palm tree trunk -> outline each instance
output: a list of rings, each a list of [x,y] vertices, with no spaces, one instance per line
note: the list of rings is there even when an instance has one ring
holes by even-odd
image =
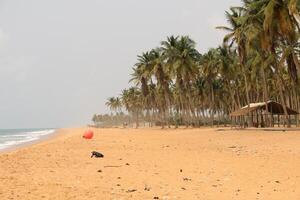
[[[139,112],[137,110],[136,115],[136,128],[139,128]]]
[[[248,81],[247,76],[243,65],[242,69],[243,67],[243,75],[245,80],[246,96],[248,107],[249,109],[250,107],[250,99],[249,92]],[[252,124],[252,120],[250,118],[250,114],[248,114],[248,126],[250,126],[251,128]]]
[[[287,124],[289,128],[290,126],[288,118],[288,115],[286,103],[284,95],[284,88],[283,90],[284,81],[283,81],[281,76],[280,75],[281,69],[284,63],[285,54],[283,54],[281,60],[279,62],[275,59],[275,73],[277,80],[277,84],[279,87],[279,92],[281,103],[283,104],[284,114],[284,120],[285,124]],[[275,49],[272,49],[272,54],[275,55],[276,55],[276,53]],[[274,56],[275,57],[276,59],[276,56]]]
[[[261,67],[261,69],[263,80],[263,85],[264,95],[264,99],[266,106],[266,110],[267,114],[269,112],[267,104],[269,100],[269,96],[267,88],[267,83],[265,73],[265,71],[263,67]],[[269,119],[270,118],[266,117],[266,125],[269,126]]]
[[[211,96],[212,94],[211,99],[212,97],[211,106],[211,111],[210,109],[211,113],[211,124],[213,128],[214,124],[214,102],[215,104],[214,99],[214,90],[212,86],[211,89]]]
[[[238,106],[236,101],[231,87],[229,85],[229,89],[230,95],[232,99],[233,105],[233,109],[232,110],[238,109],[237,108]]]
[[[279,87],[279,93],[281,102],[283,106],[284,112],[284,120],[285,124],[287,124],[289,128],[290,126],[288,118],[288,115],[286,103],[283,91],[283,82],[279,76],[278,74],[277,76],[277,83],[279,84],[277,84]]]
[[[165,118],[165,111],[161,111],[160,115],[161,121],[160,119],[161,127],[163,130],[165,126],[164,120]]]

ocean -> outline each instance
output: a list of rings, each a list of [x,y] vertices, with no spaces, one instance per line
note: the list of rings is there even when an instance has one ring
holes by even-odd
[[[0,129],[0,150],[2,150],[30,142],[38,140],[45,136],[52,134],[55,132],[55,129]]]

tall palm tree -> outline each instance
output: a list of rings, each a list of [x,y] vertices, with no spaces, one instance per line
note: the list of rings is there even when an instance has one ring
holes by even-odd
[[[170,75],[172,79],[175,79],[175,85],[178,89],[179,95],[178,101],[179,100],[180,109],[184,112],[186,119],[188,119],[192,110],[191,106],[191,98],[190,93],[191,83],[196,79],[196,75],[198,72],[198,67],[197,62],[200,56],[199,52],[195,48],[195,42],[187,36],[177,37],[172,36],[166,39],[168,40],[161,43],[162,47],[163,55],[166,59],[166,70]]]
[[[202,60],[202,68],[201,73],[202,71],[203,75],[207,81],[206,82],[207,94],[208,92],[209,96],[211,119],[212,127],[214,124],[213,125],[215,110],[215,96],[214,85],[216,78],[218,75],[219,71],[218,67],[219,67],[220,62],[217,49],[210,49],[207,53],[203,55]]]
[[[219,26],[216,28],[219,29],[225,30],[230,32],[224,37],[224,43],[229,43],[229,46],[232,46],[233,42],[237,44],[237,49],[239,57],[241,67],[242,67],[246,90],[246,94],[248,107],[250,107],[249,82],[248,84],[248,71],[246,68],[246,58],[247,54],[246,49],[246,40],[247,38],[244,31],[245,31],[245,24],[244,24],[247,18],[245,14],[245,10],[244,8],[236,7],[232,7],[229,12],[227,11],[225,12],[227,20],[230,26],[231,27]],[[248,122],[251,127],[252,123],[252,122],[248,116]]]
[[[135,87],[132,87],[127,90],[126,89],[122,91],[121,97],[123,104],[128,112],[135,118],[136,122],[136,128],[140,127],[139,126],[139,118],[142,111],[143,102],[141,93],[139,89]]]

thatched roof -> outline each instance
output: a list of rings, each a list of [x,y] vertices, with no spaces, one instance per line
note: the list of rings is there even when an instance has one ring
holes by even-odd
[[[231,113],[230,116],[242,116],[252,112],[256,110],[266,110],[266,104],[268,107],[268,112],[273,114],[280,115],[284,115],[284,112],[283,105],[277,102],[273,101],[268,101],[267,103],[263,102],[255,103],[251,103],[249,108],[248,105],[241,108]],[[298,112],[287,107],[287,111],[288,115],[295,115],[299,114]]]

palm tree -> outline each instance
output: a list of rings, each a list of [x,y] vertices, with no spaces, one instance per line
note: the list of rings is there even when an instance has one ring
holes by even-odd
[[[114,119],[115,118],[113,114],[115,111],[116,116],[117,114],[117,106],[119,98],[111,97],[107,99],[106,106],[108,106],[111,112],[111,117],[114,122],[113,118]],[[115,122],[115,125],[117,125],[118,121],[117,123],[117,119]]]
[[[215,99],[214,82],[219,72],[218,66],[219,66],[218,52],[217,49],[210,49],[207,53],[203,55],[201,64],[202,64],[201,72],[207,81],[205,86],[207,89],[206,93],[207,92],[209,99],[211,120],[212,126],[214,125],[213,120],[214,122],[215,106]]]
[[[178,97],[180,108],[184,113],[185,118],[188,119],[192,110],[191,105],[191,98],[190,93],[191,83],[196,79],[196,75],[198,72],[198,67],[197,62],[200,56],[199,52],[195,48],[195,42],[187,36],[177,37],[172,36],[166,39],[168,40],[161,43],[162,47],[163,55],[166,61],[166,70],[168,74],[170,74],[171,78],[175,80],[175,85],[178,89],[179,95],[179,99]]]
[[[248,77],[248,71],[246,68],[246,58],[247,54],[246,49],[246,42],[247,37],[244,33],[245,29],[244,22],[246,21],[247,17],[245,14],[245,9],[238,7],[231,7],[229,13],[227,10],[226,13],[226,17],[228,22],[231,27],[220,26],[216,28],[219,29],[225,30],[230,32],[224,37],[224,43],[229,43],[229,46],[232,46],[233,42],[237,44],[237,49],[239,57],[241,67],[242,67],[246,90],[246,94],[248,107],[250,107],[249,85],[247,75]],[[252,123],[252,122],[248,116],[248,122],[251,127]]]
[[[115,100],[116,102],[115,97],[110,97],[109,99],[108,97],[106,104],[105,102],[106,107],[107,105],[111,111],[111,112],[115,111]]]
[[[165,63],[164,58],[160,49],[154,49],[150,51],[151,57],[151,71],[156,81],[156,101],[161,118],[162,129],[163,128],[167,122],[168,115],[168,111],[170,108],[170,103],[171,101],[169,84],[171,82],[169,74],[166,71]]]
[[[143,102],[141,93],[139,89],[135,87],[132,87],[127,90],[126,89],[122,91],[121,97],[123,104],[125,107],[125,108],[129,113],[130,114],[134,116],[136,120],[136,128],[140,127],[139,126],[139,117],[142,111]]]

